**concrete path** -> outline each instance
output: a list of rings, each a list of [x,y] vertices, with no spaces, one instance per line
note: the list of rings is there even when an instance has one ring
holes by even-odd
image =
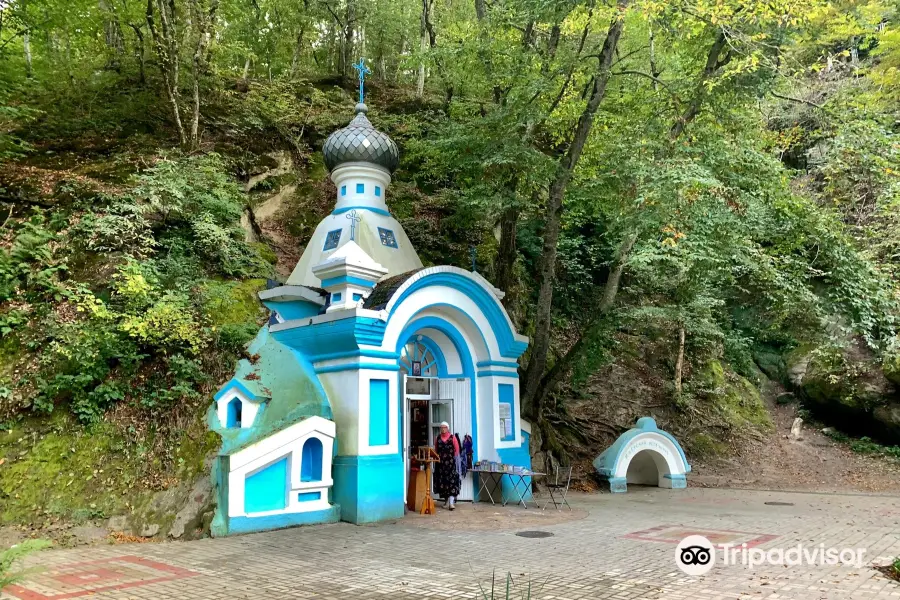
[[[492,571],[500,581],[510,572],[515,580],[510,598],[523,598],[530,580],[532,599],[641,599],[706,600],[739,598],[802,599],[900,599],[900,586],[870,567],[900,555],[900,497],[832,495],[711,489],[668,490],[632,489],[627,495],[575,495],[572,514],[472,505],[431,518],[415,516],[394,523],[366,526],[342,524],[301,528],[230,538],[187,542],[111,545],[44,551],[29,562],[45,569],[0,595],[2,599],[43,600],[47,598],[240,599],[310,598],[342,599],[482,598],[479,583],[489,589]],[[864,566],[763,566],[721,565],[721,559],[707,575],[688,576],[675,563],[676,544],[688,534],[700,534],[719,544],[744,544],[765,550],[796,548],[865,548]],[[526,529],[553,533],[552,537],[533,539],[514,535]],[[506,598],[504,583],[493,598]]]

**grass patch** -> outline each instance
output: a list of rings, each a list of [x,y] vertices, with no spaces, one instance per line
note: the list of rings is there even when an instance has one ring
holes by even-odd
[[[824,433],[829,437],[838,442],[848,445],[849,448],[855,452],[862,454],[884,456],[900,459],[900,446],[887,446],[880,444],[865,436],[860,438],[853,438],[837,430],[829,430]]]

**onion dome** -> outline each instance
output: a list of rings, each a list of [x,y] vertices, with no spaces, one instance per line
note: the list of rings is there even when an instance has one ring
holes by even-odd
[[[342,164],[353,162],[362,162],[371,163],[387,169],[389,173],[394,173],[399,163],[399,151],[397,146],[387,134],[377,130],[365,116],[368,109],[364,103],[358,103],[355,109],[357,114],[347,126],[332,133],[327,139],[323,147],[324,161],[330,172]]]

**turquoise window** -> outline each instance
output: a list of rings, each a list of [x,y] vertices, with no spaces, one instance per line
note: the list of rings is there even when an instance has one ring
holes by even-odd
[[[241,399],[236,397],[229,402],[227,406],[227,412],[226,427],[231,428],[241,428],[242,408],[242,403]]]
[[[333,303],[341,301],[342,295],[341,293],[334,293],[332,294],[331,295],[331,302]]]
[[[500,414],[501,414],[501,441],[512,441],[516,439],[515,407],[514,404],[514,386],[511,384],[499,384],[498,395],[501,408]],[[510,423],[506,423],[502,415],[508,415]]]
[[[369,383],[369,446],[380,446],[389,444],[389,381],[384,379],[372,379]]]
[[[321,494],[320,490],[315,492],[303,492],[298,494],[298,502],[306,502],[320,500],[321,498]]]
[[[284,458],[246,477],[244,493],[244,512],[249,513],[260,512],[285,509],[287,500],[288,480],[288,457]]]
[[[381,242],[384,246],[395,248],[399,248],[393,231],[385,228],[379,227],[378,229]]]
[[[353,301],[358,301],[362,299],[362,294],[358,293],[354,293],[352,297],[353,299]]]
[[[301,481],[305,482],[318,481],[322,481],[323,449],[322,442],[317,438],[311,436],[304,444],[302,448],[301,459]]]
[[[365,188],[364,184],[360,183],[356,184],[356,193],[360,194],[364,193]]]
[[[342,186],[340,192],[342,197],[346,195],[346,185]]]
[[[381,190],[380,186],[375,186],[375,195],[376,197],[380,197],[381,195]]]
[[[342,229],[337,229],[331,231],[327,234],[323,250],[324,251],[332,250],[338,247],[339,243],[341,237]]]

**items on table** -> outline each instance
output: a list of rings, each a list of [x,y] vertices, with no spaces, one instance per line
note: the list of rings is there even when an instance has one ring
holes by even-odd
[[[495,462],[493,461],[479,461],[474,464],[474,470],[479,471],[501,473],[526,474],[531,473],[528,469],[524,467]]]

